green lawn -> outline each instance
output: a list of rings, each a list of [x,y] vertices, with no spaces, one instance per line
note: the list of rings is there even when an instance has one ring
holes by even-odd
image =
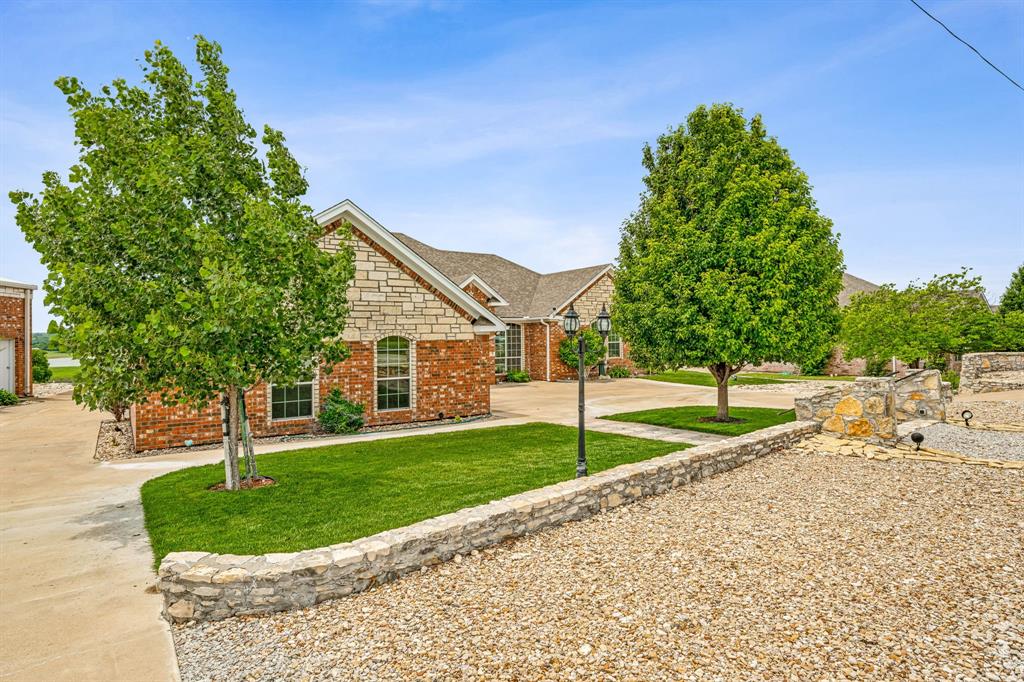
[[[771,426],[795,421],[795,414],[793,410],[783,410],[772,408],[730,407],[730,416],[744,420],[740,422],[728,423],[704,422],[698,420],[702,417],[713,417],[716,412],[715,406],[683,406],[613,414],[601,418],[617,421],[642,423],[671,428],[684,429],[730,436],[740,435]]]
[[[717,385],[713,376],[706,370],[675,370],[649,375],[642,378],[653,380],[673,383],[713,387]],[[758,376],[742,375],[737,375],[730,380],[729,385],[753,385],[786,383],[774,378],[766,378]]]
[[[68,354],[63,352],[47,350],[45,352],[47,359],[61,358],[65,358],[72,357]]]
[[[275,486],[233,493],[207,491],[208,487],[224,480],[223,464],[186,468],[146,482],[141,489],[146,524],[157,564],[169,551],[205,551],[243,555],[293,551],[336,544],[572,478],[575,470],[577,430],[571,427],[536,423],[328,446],[258,456],[260,472],[279,481]],[[690,446],[588,431],[588,459],[591,473],[673,452]]]
[[[52,376],[50,381],[55,382],[68,382],[77,383],[81,368],[79,367],[51,367]]]

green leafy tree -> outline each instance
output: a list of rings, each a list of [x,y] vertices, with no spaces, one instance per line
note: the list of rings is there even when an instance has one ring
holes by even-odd
[[[347,314],[346,290],[353,274],[352,253],[328,254],[317,247],[321,231],[302,199],[308,185],[281,132],[265,126],[259,141],[237,105],[219,45],[197,35],[195,57],[202,77],[194,81],[185,65],[161,43],[145,53],[142,83],[135,86],[120,78],[94,95],[72,76],[56,81],[70,108],[80,157],[64,181],[54,172],[44,173],[42,196],[12,191],[19,225],[50,271],[44,287],[52,312],[62,320],[61,347],[81,360],[84,385],[75,398],[93,406],[107,400],[134,400],[140,391],[153,392],[155,399],[202,408],[219,396],[226,408],[225,468],[227,489],[239,488],[239,394],[261,381],[291,383],[309,375],[317,364],[338,362],[347,354],[340,337]],[[112,387],[128,376],[135,378],[126,396],[113,395]]]
[[[1004,315],[1011,312],[1020,312],[1024,313],[1024,265],[1022,265],[1012,274],[1010,283],[1000,299],[999,308],[999,312]]]
[[[584,365],[587,370],[597,365],[606,356],[606,347],[600,334],[590,327],[584,327],[580,332],[583,336],[585,344]],[[574,369],[578,368],[578,339],[566,337],[561,340],[558,347],[559,357],[563,363]]]
[[[50,381],[52,377],[52,373],[46,351],[35,347],[31,352],[32,362],[32,378],[34,383],[41,383]]]
[[[747,121],[741,110],[727,104],[697,107],[682,125],[659,137],[656,148],[644,147],[645,187],[638,210],[623,224],[615,286],[614,315],[619,331],[629,340],[633,359],[648,367],[706,366],[715,377],[718,388],[717,420],[728,420],[728,380],[746,364],[774,360],[810,364],[825,355],[833,345],[839,321],[838,295],[842,284],[843,259],[830,221],[817,210],[807,178],[776,139],[768,135],[759,115]]]
[[[55,320],[51,320],[48,325],[47,330],[47,334],[49,335],[48,346],[47,350],[61,351],[60,340],[60,328],[58,324]]]
[[[847,357],[883,358],[896,357],[908,364],[923,360],[931,367],[944,368],[947,355],[991,350],[1000,344],[1000,321],[983,298],[980,277],[971,277],[965,268],[961,272],[937,276],[925,284],[914,282],[901,291],[888,284],[876,291],[856,294],[844,311],[841,336]]]
[[[999,350],[1008,351],[1024,351],[1024,311],[1009,311],[1001,315],[998,345]]]

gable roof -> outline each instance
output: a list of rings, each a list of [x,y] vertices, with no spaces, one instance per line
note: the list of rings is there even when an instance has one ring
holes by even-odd
[[[866,280],[859,278],[844,271],[843,276],[842,288],[839,295],[839,304],[842,308],[848,305],[853,295],[857,293],[869,293],[878,290],[879,286]]]
[[[473,324],[476,333],[487,333],[506,330],[506,326],[498,317],[429,262],[407,246],[394,235],[350,200],[347,199],[313,216],[323,228],[339,220],[347,221],[387,251],[431,286],[446,296],[457,305],[475,318]]]
[[[532,318],[550,318],[598,277],[612,267],[610,263],[546,274],[542,274],[494,254],[444,250],[432,247],[402,233],[394,233],[397,238],[456,282],[464,282],[474,277],[483,281],[508,304],[499,311],[503,319]]]

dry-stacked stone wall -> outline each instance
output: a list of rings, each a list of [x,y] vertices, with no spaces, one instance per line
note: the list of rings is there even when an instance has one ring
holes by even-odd
[[[879,442],[889,442],[895,440],[897,423],[911,419],[927,419],[944,420],[951,395],[949,384],[941,381],[941,374],[936,370],[915,371],[901,378],[885,377],[860,377],[844,386],[827,390],[809,397],[795,399],[797,419],[818,421],[824,432]]]
[[[244,556],[188,552],[171,553],[164,558],[159,568],[160,588],[165,598],[165,615],[175,622],[217,620],[237,615],[265,613],[303,607],[358,592],[428,566],[515,537],[582,518],[722,472],[786,447],[820,430],[817,422],[795,422],[637,463],[622,466],[584,478],[567,481],[347,543],[293,553]]]
[[[1024,389],[1024,352],[992,352],[967,354],[963,356],[960,377],[960,393],[965,394]]]

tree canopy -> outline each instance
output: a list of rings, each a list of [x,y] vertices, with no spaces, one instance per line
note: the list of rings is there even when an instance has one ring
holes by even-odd
[[[584,366],[588,369],[594,367],[605,358],[607,350],[604,340],[598,332],[590,326],[585,326],[578,332],[582,335],[585,343]],[[560,341],[558,349],[559,357],[563,363],[574,369],[578,369],[578,339],[565,337]]]
[[[281,132],[266,126],[259,140],[238,106],[218,44],[196,36],[195,56],[202,77],[195,82],[184,64],[161,42],[145,53],[140,86],[119,78],[93,94],[72,76],[55,81],[66,98],[74,124],[79,157],[64,180],[55,172],[45,172],[40,197],[21,191],[11,192],[19,225],[50,271],[44,285],[47,302],[60,321],[61,347],[82,361],[82,382],[74,397],[91,406],[102,405],[117,385],[116,400],[137,400],[154,391],[164,400],[205,407],[218,393],[235,402],[238,391],[262,381],[289,383],[310,375],[318,363],[340,361],[347,353],[340,337],[347,314],[346,292],[353,273],[351,252],[332,254],[317,248],[321,230],[302,200],[308,185]],[[237,459],[227,467],[227,487],[237,487]],[[233,443],[237,442],[238,408],[229,414]]]
[[[1012,275],[1010,283],[1000,299],[999,308],[999,312],[1004,315],[1011,312],[1017,312],[1024,313],[1024,263]]]
[[[616,326],[630,343],[632,358],[649,366],[708,366],[719,385],[718,418],[728,418],[727,380],[746,364],[774,360],[809,364],[825,356],[834,343],[839,321],[838,296],[842,286],[843,258],[830,220],[817,210],[808,179],[774,137],[768,135],[759,114],[747,121],[742,111],[726,103],[694,109],[685,123],[659,137],[655,148],[644,146],[645,187],[638,210],[623,223],[613,311]]]
[[[913,282],[901,291],[888,283],[875,292],[863,292],[855,295],[844,312],[841,337],[846,357],[883,358],[895,357],[909,364],[923,359],[931,366],[944,366],[946,355],[1000,349],[1009,339],[1004,339],[1007,328],[984,299],[980,278],[971,276],[965,268],[961,272],[937,276],[925,283]]]

